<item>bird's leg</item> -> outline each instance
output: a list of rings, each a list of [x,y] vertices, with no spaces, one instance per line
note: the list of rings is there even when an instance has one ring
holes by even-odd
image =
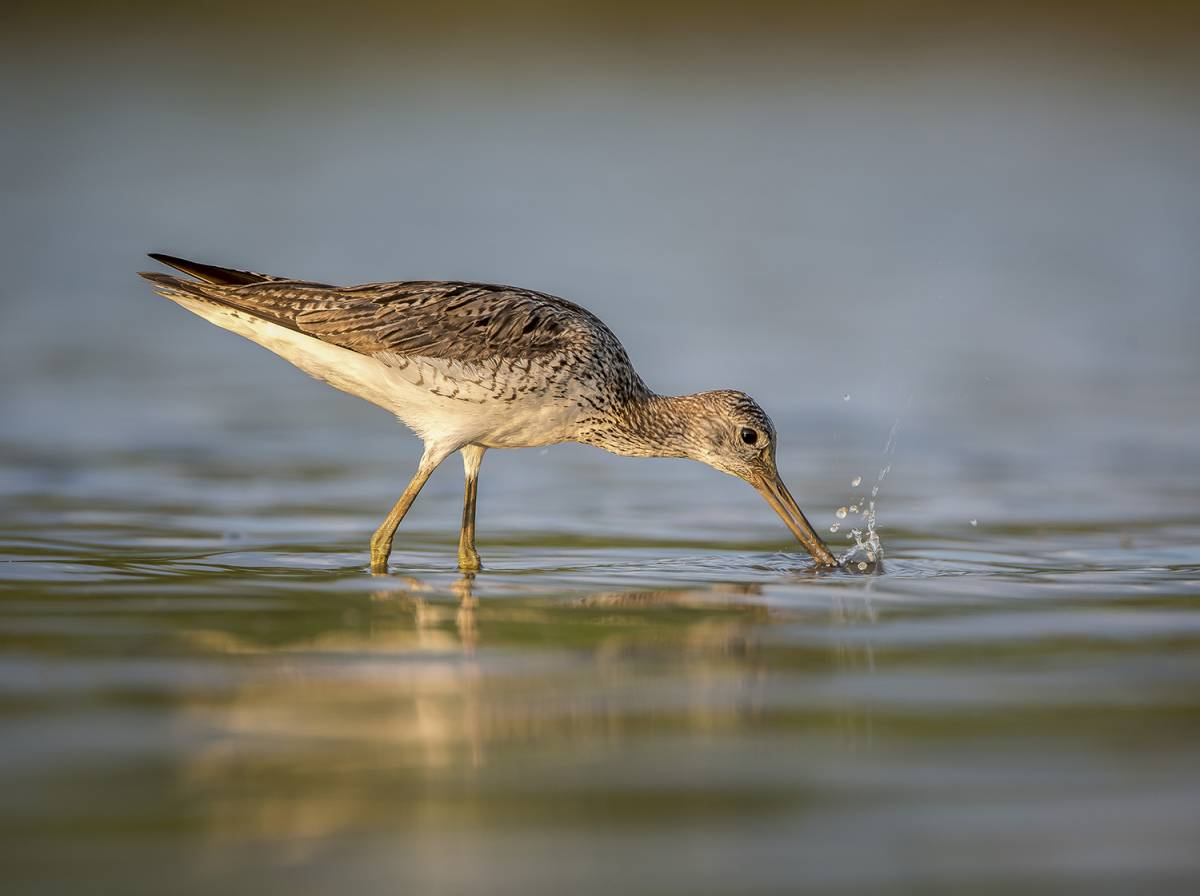
[[[464,502],[458,554],[460,569],[464,571],[475,571],[481,568],[480,558],[475,546],[475,522],[478,474],[485,448],[478,445],[467,445],[460,450],[463,456],[465,475],[465,485]]]
[[[432,451],[427,447],[421,459],[416,473],[403,493],[371,538],[371,568],[373,573],[385,573],[396,529],[406,514],[429,477],[448,453],[440,450]]]

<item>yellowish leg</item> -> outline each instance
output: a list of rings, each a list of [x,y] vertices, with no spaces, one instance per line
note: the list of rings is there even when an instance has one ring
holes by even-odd
[[[386,573],[389,558],[396,529],[406,514],[427,480],[446,455],[442,452],[432,453],[427,449],[422,458],[416,473],[403,493],[371,538],[371,568],[373,573]]]
[[[485,448],[477,445],[469,445],[461,449],[464,461],[465,479],[464,502],[458,554],[460,569],[464,571],[478,571],[481,567],[480,558],[475,546],[475,522],[478,474]]]

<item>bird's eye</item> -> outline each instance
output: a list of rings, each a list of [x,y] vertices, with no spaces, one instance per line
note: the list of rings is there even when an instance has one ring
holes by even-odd
[[[755,429],[747,427],[743,427],[740,431],[740,438],[743,443],[747,445],[754,445],[758,442],[759,434]]]

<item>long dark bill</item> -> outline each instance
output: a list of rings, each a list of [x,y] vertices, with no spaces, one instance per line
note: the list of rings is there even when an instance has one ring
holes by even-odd
[[[837,560],[810,524],[779,476],[777,475],[772,479],[765,479],[752,484],[777,513],[800,543],[806,548],[819,566],[834,567],[839,565]]]

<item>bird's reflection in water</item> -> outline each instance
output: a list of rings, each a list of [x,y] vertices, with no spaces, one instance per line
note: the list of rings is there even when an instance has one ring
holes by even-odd
[[[391,605],[410,608],[415,632],[433,636],[432,641],[440,641],[437,635],[445,630],[450,611],[446,602],[435,599],[439,593],[436,586],[411,576],[403,576],[396,579],[394,587],[376,590],[371,593],[371,600],[376,607]],[[457,605],[453,612],[454,628],[457,633],[459,642],[466,653],[472,653],[478,644],[478,628],[476,618],[478,599],[474,593],[475,573],[464,573],[461,577],[449,585],[446,591],[457,597]]]
[[[654,750],[679,738],[700,736],[706,744],[731,744],[786,733],[817,750],[871,736],[867,709],[830,695],[830,677],[865,669],[861,640],[841,644],[829,635],[846,609],[798,610],[773,603],[763,585],[735,583],[680,589],[611,590],[573,596],[513,595],[502,577],[466,575],[451,581],[392,576],[374,588],[360,624],[335,623],[294,642],[204,644],[248,657],[241,674],[218,692],[181,699],[181,725],[195,729],[179,771],[185,791],[204,794],[207,827],[219,841],[249,835],[312,844],[321,836],[385,820],[400,826],[458,818],[500,820],[514,803],[535,818],[561,811],[561,792],[537,783],[552,773],[574,788],[581,755],[594,765],[592,789],[629,750]],[[618,776],[602,787],[640,786]]]
[[[671,624],[676,640],[684,643],[720,641],[722,637],[743,639],[746,625],[769,621],[770,611],[765,603],[746,599],[761,596],[763,589],[759,583],[718,583],[704,588],[601,591],[564,601],[494,601],[488,614],[500,620],[516,614],[527,624],[539,616],[561,617],[573,607],[584,611],[609,610],[630,611],[625,616],[598,616],[591,611],[580,621],[597,629],[597,649],[612,645],[603,628],[611,626],[614,635],[624,628],[645,629],[637,617],[641,611],[670,610],[691,611],[691,618],[672,617]],[[411,614],[414,631],[426,634],[425,644],[443,646],[450,619],[464,653],[473,653],[480,643],[480,601],[476,591],[476,574],[467,572],[447,586],[440,586],[410,576],[392,577],[392,587],[371,592],[374,607],[406,608]],[[445,599],[453,595],[456,605]],[[505,625],[506,637],[512,634]]]
[[[756,582],[722,582],[684,588],[613,590],[599,591],[578,596],[512,597],[494,588],[481,606],[476,573],[465,573],[450,583],[439,583],[410,576],[388,576],[388,586],[371,592],[372,607],[377,614],[371,632],[380,637],[397,630],[396,612],[409,613],[419,645],[442,650],[447,646],[446,636],[453,630],[463,651],[470,654],[481,645],[481,617],[501,624],[489,646],[509,646],[523,642],[522,634],[533,636],[538,648],[553,647],[553,625],[586,626],[590,631],[588,643],[600,650],[612,640],[635,640],[650,627],[657,630],[656,642],[706,642],[718,647],[722,636],[744,641],[747,631],[757,626],[823,619],[839,629],[874,623],[878,617],[866,594],[833,594],[819,611],[774,604],[765,599],[764,585]],[[855,644],[837,644],[840,655],[854,652]],[[551,628],[537,628],[543,622]]]

